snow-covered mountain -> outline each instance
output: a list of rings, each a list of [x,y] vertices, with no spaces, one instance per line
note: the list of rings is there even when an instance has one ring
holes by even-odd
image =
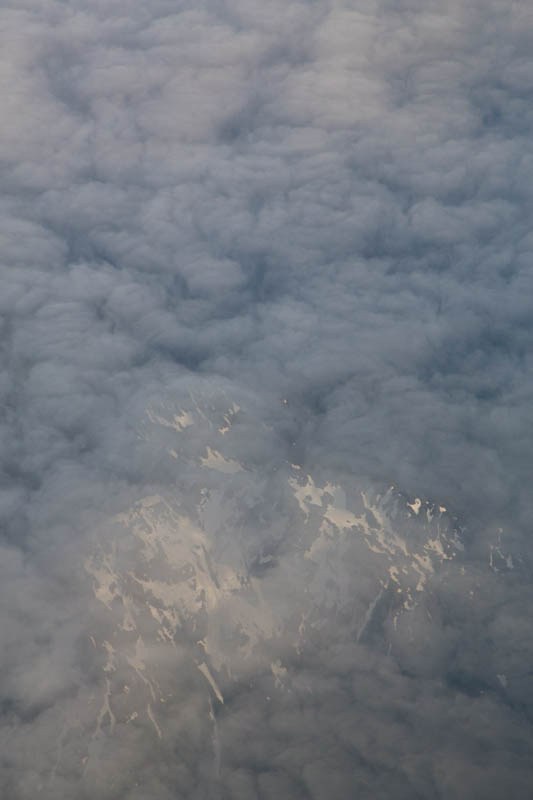
[[[205,757],[214,781],[220,768],[221,753],[216,721],[242,689],[259,681],[267,702],[275,695],[295,691],[314,692],[312,680],[305,681],[299,668],[320,641],[321,649],[345,641],[391,653],[399,640],[408,641],[417,609],[431,615],[431,584],[464,549],[456,523],[440,503],[420,498],[407,498],[392,486],[382,493],[349,478],[335,479],[287,461],[267,468],[237,458],[233,440],[247,412],[234,402],[219,410],[203,405],[148,409],[138,434],[141,439],[154,442],[176,475],[176,483],[145,495],[98,532],[94,550],[84,563],[98,610],[87,653],[96,665],[90,707],[94,718],[89,748],[83,757],[84,770],[100,771],[106,741],[121,735],[151,736],[159,748],[187,735],[187,720],[194,716],[196,736],[204,738]]]

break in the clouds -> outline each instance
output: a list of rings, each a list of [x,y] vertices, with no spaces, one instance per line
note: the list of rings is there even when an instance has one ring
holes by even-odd
[[[532,340],[533,18],[530,3],[360,0],[180,2],[20,0],[0,8],[0,263],[1,787],[6,800],[147,800],[254,800],[528,798],[533,774],[531,587]]]

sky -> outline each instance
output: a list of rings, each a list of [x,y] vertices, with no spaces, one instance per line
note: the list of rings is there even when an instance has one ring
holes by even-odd
[[[5,797],[124,800],[182,798],[346,798],[476,798],[529,798],[533,763],[531,483],[533,359],[533,144],[533,6],[525,0],[352,0],[219,0],[112,0],[6,0],[0,9],[0,596],[1,787]],[[415,646],[387,654],[372,643],[357,648],[339,623],[297,667],[315,693],[295,692],[268,715],[257,691],[237,692],[221,718],[222,772],[217,784],[205,784],[203,727],[192,736],[182,772],[173,772],[174,752],[140,734],[118,750],[105,783],[82,781],[67,757],[57,784],[49,783],[67,717],[80,712],[97,679],[83,647],[90,613],[82,565],[97,529],[155,487],[164,492],[187,478],[160,456],[161,441],[146,442],[140,434],[148,410],[171,402],[178,410],[193,395],[218,412],[228,398],[247,410],[227,454],[252,470],[247,548],[261,541],[267,526],[283,528],[284,502],[266,476],[281,464],[294,463],[327,479],[395,487],[407,498],[437,499],[453,513],[466,544],[461,568],[435,587],[433,624],[419,618]],[[466,611],[461,597],[466,585],[477,587],[475,610]],[[120,781],[133,763],[141,764],[135,786]],[[183,690],[194,718],[194,692],[183,677]],[[204,438],[190,435],[191,454],[206,446]],[[487,664],[508,683],[490,683]],[[496,547],[502,564],[489,563]]]

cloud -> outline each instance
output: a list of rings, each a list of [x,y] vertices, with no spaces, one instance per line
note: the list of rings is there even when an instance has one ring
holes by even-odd
[[[357,797],[529,797],[531,700],[529,664],[531,389],[531,12],[527,4],[432,2],[295,2],[153,3],[26,0],[2,8],[2,130],[0,134],[0,523],[2,534],[2,784],[5,797],[201,798]],[[193,517],[201,488],[225,499],[215,552],[222,565],[242,563],[267,592],[272,615],[299,610],[309,572],[290,568],[307,526],[286,481],[291,462],[313,476],[325,510],[328,481],[348,488],[347,511],[356,514],[358,488],[381,493],[391,484],[411,502],[416,496],[447,507],[466,550],[427,578],[429,599],[396,621],[393,588],[380,598],[358,643],[355,639],[383,572],[364,547],[343,554],[352,571],[353,619],[346,620],[325,601],[311,646],[297,658],[282,636],[257,651],[234,685],[222,669],[217,678],[229,694],[223,708],[209,709],[188,625],[173,660],[155,639],[154,616],[136,622],[151,643],[145,656],[174,700],[156,716],[150,691],[136,672],[145,721],[108,735],[113,707],[102,718],[102,737],[91,738],[106,678],[117,698],[131,669],[131,641],[117,645],[117,666],[105,673],[105,647],[125,612],[118,595],[109,608],[95,597],[84,565],[101,547],[128,598],[127,574],[140,580],[140,545],[111,520],[148,496],[176,497]],[[279,660],[289,672],[291,692],[276,688],[271,666]],[[206,452],[214,464],[243,464],[231,474],[206,465]],[[183,413],[197,415],[185,431],[173,419]],[[112,699],[119,723],[130,700]],[[420,541],[411,515],[407,540]],[[149,422],[147,408],[168,424]]]

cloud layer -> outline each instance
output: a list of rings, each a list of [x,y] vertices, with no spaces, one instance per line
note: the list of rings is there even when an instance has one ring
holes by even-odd
[[[532,391],[532,146],[533,16],[527,1],[456,3],[361,0],[179,2],[19,0],[0,9],[2,104],[0,140],[0,455],[2,736],[6,757],[1,776],[6,797],[103,798],[299,798],[347,797],[355,785],[360,798],[529,797],[532,705],[530,636]],[[297,463],[326,481],[340,476],[443,502],[465,527],[466,555],[435,589],[432,625],[421,610],[408,653],[398,637],[390,654],[371,641],[356,647],[341,628],[294,667],[303,688],[276,705],[264,708],[262,689],[244,691],[220,712],[221,766],[217,779],[203,750],[204,729],[189,730],[189,754],[173,772],[173,751],[137,733],[118,746],[104,784],[79,784],[74,770],[50,783],[68,714],[82,714],[96,680],[82,642],[96,607],[89,608],[82,562],[108,519],[151,491],[193,485],[187,468],[162,455],[168,430],[145,438],[146,408],[185,407],[193,394],[216,416],[236,401],[246,410],[225,455],[250,469],[249,486],[249,545],[286,537],[285,498],[272,475],[283,463]],[[207,438],[191,432],[186,457],[205,452]],[[181,680],[192,720],[197,700],[183,666]],[[141,765],[137,787],[121,782],[131,760]],[[477,601],[467,613],[458,598],[475,589]],[[502,674],[512,675],[497,691],[490,681]]]

